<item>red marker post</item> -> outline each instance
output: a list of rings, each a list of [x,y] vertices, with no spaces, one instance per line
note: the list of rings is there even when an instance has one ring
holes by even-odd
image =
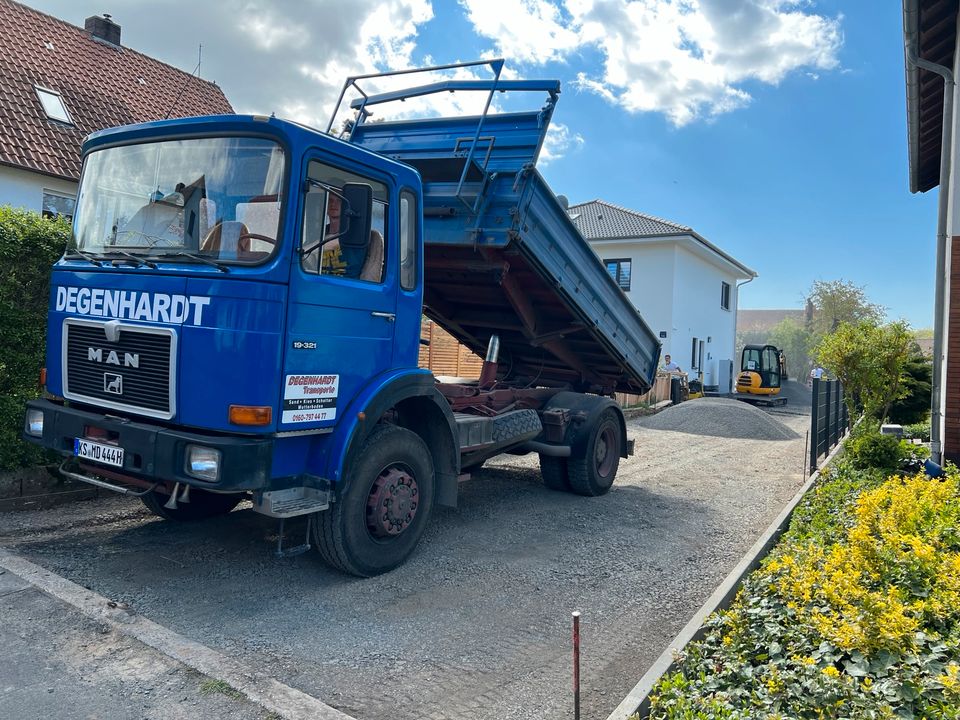
[[[580,630],[579,626],[580,614],[579,610],[572,613],[573,623],[573,680],[574,702],[574,720],[580,720]]]

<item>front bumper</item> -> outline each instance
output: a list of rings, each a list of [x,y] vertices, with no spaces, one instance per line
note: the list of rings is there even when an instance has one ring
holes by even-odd
[[[28,409],[41,411],[44,417],[42,438],[22,432],[23,439],[53,450],[65,456],[73,456],[74,439],[91,436],[90,428],[96,428],[98,437],[106,434],[107,442],[116,444],[124,449],[123,469],[87,462],[87,467],[151,482],[178,482],[213,490],[230,491],[258,490],[267,487],[270,480],[273,451],[273,438],[216,435],[176,430],[157,425],[77,409],[46,400],[35,400],[28,403]],[[221,467],[218,481],[206,481],[187,475],[185,471],[185,448],[192,443],[221,451]]]

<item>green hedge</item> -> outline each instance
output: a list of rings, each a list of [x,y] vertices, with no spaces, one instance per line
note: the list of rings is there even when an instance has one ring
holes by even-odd
[[[38,397],[38,374],[45,358],[45,333],[51,266],[62,254],[70,234],[70,226],[66,221],[42,218],[39,214],[0,205],[0,470],[6,471],[41,463],[47,458],[44,452],[20,439],[26,400]]]

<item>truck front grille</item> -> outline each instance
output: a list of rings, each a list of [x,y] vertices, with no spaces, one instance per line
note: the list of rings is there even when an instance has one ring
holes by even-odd
[[[104,323],[81,320],[66,320],[64,326],[63,350],[64,372],[64,397],[73,400],[90,401],[94,404],[111,408],[126,409],[141,414],[168,419],[174,416],[173,358],[175,353],[175,335],[172,329],[156,328],[110,322]]]

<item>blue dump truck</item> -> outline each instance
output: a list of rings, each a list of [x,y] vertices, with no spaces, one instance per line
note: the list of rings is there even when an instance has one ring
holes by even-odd
[[[659,363],[659,342],[597,259],[535,167],[560,90],[557,81],[502,80],[502,61],[491,61],[493,80],[446,80],[379,95],[362,92],[368,76],[349,78],[343,90],[358,89],[352,119],[334,134],[266,116],[221,116],[178,119],[105,130],[86,139],[72,242],[52,271],[44,396],[28,404],[23,437],[63,455],[61,472],[67,477],[140,498],[152,512],[168,520],[194,520],[228,512],[246,498],[257,512],[279,519],[278,554],[302,552],[314,544],[329,564],[360,577],[386,572],[403,562],[417,545],[435,505],[455,506],[460,481],[492,455],[538,453],[544,482],[551,489],[596,497],[611,488],[620,460],[633,450],[613,392],[645,392]],[[485,359],[480,380],[441,378],[417,366],[424,313]],[[484,91],[488,108],[479,116],[374,122],[378,104],[453,91]],[[546,97],[536,111],[490,113],[490,100],[498,91]],[[305,517],[306,541],[284,548],[284,520]]]

